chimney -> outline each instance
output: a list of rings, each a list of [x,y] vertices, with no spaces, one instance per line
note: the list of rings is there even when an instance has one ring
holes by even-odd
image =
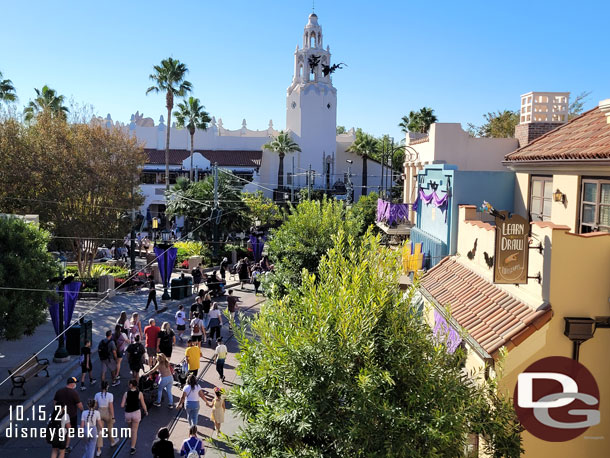
[[[529,92],[521,96],[520,119],[520,123],[516,126],[515,135],[519,142],[519,147],[523,147],[537,138],[558,127],[568,121],[569,92]]]
[[[600,111],[605,114],[607,123],[610,124],[610,99],[607,99],[600,101],[599,104]]]

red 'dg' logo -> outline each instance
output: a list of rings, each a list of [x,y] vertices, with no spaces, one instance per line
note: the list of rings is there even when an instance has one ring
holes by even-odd
[[[523,373],[519,374],[514,394],[514,407],[521,423],[528,432],[541,439],[552,442],[561,442],[573,439],[581,435],[591,426],[599,424],[600,420],[599,404],[600,399],[598,386],[593,376],[585,366],[574,360],[560,356],[554,356],[541,359],[530,365]]]

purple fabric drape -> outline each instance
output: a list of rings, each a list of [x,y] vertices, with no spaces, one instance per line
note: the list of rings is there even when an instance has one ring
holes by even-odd
[[[420,187],[419,192],[418,199],[428,204],[432,203],[436,207],[441,207],[446,205],[448,199],[448,195],[446,192],[441,198],[437,195],[436,191],[432,191],[430,194],[426,195]]]
[[[253,235],[249,235],[249,240],[252,247],[253,253],[254,258],[255,262],[259,262],[262,257],[262,253],[266,239],[265,237],[257,237]]]
[[[446,343],[447,351],[453,354],[462,341],[462,339],[458,332],[450,326],[448,324],[443,316],[435,309],[434,314],[435,325],[433,329],[433,334],[438,340]]]
[[[157,262],[159,267],[160,274],[165,288],[169,287],[170,283],[171,275],[173,270],[177,255],[177,248],[173,247],[166,250],[159,247],[154,247],[154,252],[157,258]],[[167,257],[167,272],[165,271],[164,254],[165,251],[167,251],[166,255]]]
[[[399,203],[391,203],[378,198],[377,209],[377,221],[386,223],[389,227],[396,223],[408,222],[409,210],[409,204]]]
[[[57,293],[63,295],[64,319],[64,330],[68,327],[71,321],[76,302],[79,294],[82,283],[74,281],[63,286],[63,290],[57,289]],[[59,335],[59,303],[49,300],[49,311],[56,335]]]

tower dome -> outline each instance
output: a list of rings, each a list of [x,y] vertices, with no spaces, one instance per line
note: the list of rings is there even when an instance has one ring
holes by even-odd
[[[318,17],[315,13],[311,13],[308,18],[308,22],[305,27],[304,32],[303,44],[303,48],[322,48],[322,31],[321,27],[318,23]]]

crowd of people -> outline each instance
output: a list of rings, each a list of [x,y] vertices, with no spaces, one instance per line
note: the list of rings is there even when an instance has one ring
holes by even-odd
[[[105,443],[102,428],[111,433],[115,422],[114,396],[108,388],[121,385],[121,363],[126,357],[130,372],[127,388],[120,400],[120,406],[124,411],[125,422],[130,429],[130,453],[135,455],[139,426],[143,416],[149,415],[149,406],[161,407],[165,392],[168,408],[175,408],[173,390],[174,384],[182,386],[177,407],[184,407],[189,426],[189,437],[183,441],[180,454],[184,456],[202,456],[205,452],[203,442],[197,436],[201,400],[211,409],[210,418],[214,425],[213,435],[219,436],[225,415],[224,390],[217,385],[211,394],[201,387],[198,380],[202,356],[202,344],[214,349],[211,361],[215,365],[220,384],[225,382],[224,366],[228,351],[221,335],[225,319],[217,303],[211,299],[215,281],[220,285],[222,293],[230,270],[225,258],[218,271],[206,276],[199,266],[200,277],[193,275],[197,297],[187,312],[181,304],[175,313],[175,331],[167,320],[159,326],[153,317],[144,325],[138,312],[133,312],[129,317],[126,311],[120,313],[113,330],[108,330],[96,348],[99,357],[100,391],[83,405],[76,389],[80,381],[70,376],[65,387],[57,391],[54,398],[54,405],[62,407],[47,427],[67,430],[80,427],[85,433],[85,458],[100,456]],[[86,341],[81,350],[80,363],[81,369],[80,390],[85,391],[87,377],[90,385],[95,385],[91,341]],[[161,427],[152,446],[153,456],[161,458],[175,456],[168,429]],[[263,263],[250,264],[242,259],[238,268],[240,282],[247,274],[258,294],[258,277],[263,272]],[[62,458],[71,451],[69,435],[54,434],[52,444],[52,457]],[[227,293],[227,307],[230,327],[238,325],[239,299],[231,288]],[[188,336],[182,364],[171,364],[171,358],[177,344],[184,344],[186,332]],[[153,302],[157,309],[154,282],[149,285],[150,290],[146,308]],[[109,434],[109,446],[114,447],[119,439]],[[180,373],[184,374],[184,381],[180,383]],[[82,412],[78,422],[78,411]]]

